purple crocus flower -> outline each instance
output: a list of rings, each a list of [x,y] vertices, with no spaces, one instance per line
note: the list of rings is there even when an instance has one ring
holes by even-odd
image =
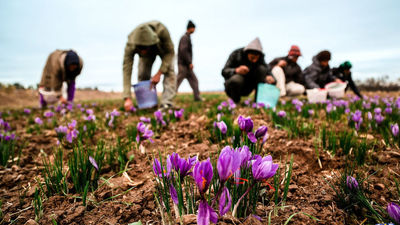
[[[137,124],[137,129],[138,133],[144,133],[146,129],[146,125],[144,123],[140,122]]]
[[[205,161],[199,162],[194,166],[193,173],[193,177],[199,190],[202,196],[206,192],[209,186],[213,176],[213,170],[212,165],[210,161],[210,157]]]
[[[184,111],[184,109],[179,109],[181,110],[175,110],[174,113],[175,118],[178,119],[182,118]]]
[[[219,104],[223,107],[227,107],[228,105],[229,104],[225,101],[224,101]]]
[[[393,135],[393,136],[397,137],[399,133],[399,126],[397,123],[393,125],[391,125],[391,131]]]
[[[217,168],[220,180],[223,183],[229,179],[240,167],[242,161],[241,158],[240,152],[236,151],[235,151],[229,146],[225,146],[221,151],[217,164]]]
[[[11,128],[8,122],[6,122],[2,119],[0,119],[0,129],[1,127],[4,131],[8,131],[12,129]]]
[[[378,124],[383,123],[381,122],[385,119],[384,118],[381,114],[375,114],[374,118],[375,118],[376,123]]]
[[[24,111],[25,114],[30,114],[31,112],[31,110],[27,108],[25,108]]]
[[[90,162],[98,172],[99,169],[98,166],[95,160],[92,156],[89,156],[89,160]]]
[[[44,117],[49,118],[53,117],[54,115],[55,114],[51,111],[48,111],[44,112]]]
[[[158,123],[162,124],[162,126],[166,125],[166,123],[163,118],[163,114],[161,110],[158,110],[154,112],[154,116],[155,116]]]
[[[139,120],[145,123],[150,123],[151,121],[151,119],[146,117],[141,116],[139,119],[141,119]]]
[[[193,173],[189,173],[189,172],[196,162],[197,161],[197,157],[195,156],[191,158],[190,157],[187,159],[182,158],[175,152],[171,154],[170,159],[172,166],[173,169],[180,174],[181,179],[188,175],[190,175]]]
[[[374,109],[375,114],[381,114],[382,110],[382,109],[378,107]]]
[[[213,210],[211,206],[208,205],[207,200],[203,199],[200,202],[198,211],[197,220],[197,224],[200,225],[209,225],[210,221],[214,223],[217,223],[218,221],[218,217],[217,213]]]
[[[286,112],[281,110],[281,111],[278,112],[277,115],[282,118],[286,117]]]
[[[354,122],[358,122],[362,121],[362,112],[360,110],[356,110],[355,113],[352,113],[351,118]]]
[[[43,124],[43,121],[38,117],[37,116],[34,120],[36,124],[41,125]]]
[[[79,133],[79,131],[75,129],[77,123],[76,120],[73,120],[72,122],[68,124],[68,131],[66,135],[66,140],[70,143],[72,143],[73,139],[75,139]]]
[[[263,158],[259,157],[253,162],[252,169],[253,176],[256,181],[259,181],[267,179],[275,175],[277,168],[278,170],[279,165],[273,163],[272,158],[271,156],[267,156]]]
[[[223,108],[220,104],[217,108],[218,111],[222,111]]]
[[[219,212],[220,216],[222,216],[226,214],[226,212],[228,212],[231,207],[232,201],[229,191],[226,186],[224,188],[221,194],[219,201]]]
[[[216,122],[216,126],[218,127],[222,134],[226,134],[227,130],[227,126],[224,121],[219,121],[221,122]]]
[[[268,127],[263,125],[264,126],[261,126],[257,129],[255,133],[255,137],[258,139],[265,136],[268,130]]]
[[[357,181],[354,177],[350,176],[347,176],[346,180],[346,184],[347,186],[350,190],[354,190],[358,189],[359,186]]]
[[[111,116],[116,117],[120,116],[120,112],[118,110],[114,109],[110,114]]]
[[[67,134],[68,130],[68,128],[69,127],[60,125],[59,127],[55,128],[56,133],[60,133]]]
[[[389,215],[396,223],[400,223],[400,206],[395,203],[391,202],[393,203],[389,203],[387,207],[387,211]]]
[[[247,117],[245,118],[240,115],[238,118],[238,123],[240,130],[247,132],[251,132],[253,129],[253,122],[250,117]]]
[[[90,115],[94,114],[94,111],[91,109],[86,109],[86,113]]]
[[[328,103],[326,107],[326,112],[329,113],[332,111],[336,110],[336,108],[333,104],[329,103]]]
[[[161,167],[161,165],[160,161],[156,158],[154,158],[153,165],[153,170],[156,175],[161,178],[164,176],[164,177],[169,178],[172,166],[171,161],[169,159],[169,155],[167,158],[167,162],[166,169]]]
[[[172,199],[174,203],[174,204],[178,205],[179,203],[177,192],[174,186],[171,184],[169,188],[170,194]]]
[[[90,114],[84,118],[86,121],[95,121],[96,120],[96,116],[92,114]]]
[[[370,109],[371,107],[371,103],[363,101],[362,105],[364,109]]]
[[[256,143],[257,142],[257,138],[255,136],[253,132],[249,132],[248,134],[247,132],[247,136],[249,140],[253,143]]]
[[[385,110],[385,114],[392,114],[392,108],[391,107],[387,107]]]
[[[248,99],[244,101],[244,104],[247,106],[251,105],[250,104],[250,100]]]
[[[309,109],[308,112],[309,115],[314,115],[314,110],[313,109]]]
[[[249,146],[244,145],[244,146],[237,148],[236,151],[238,151],[240,153],[241,163],[241,167],[243,167],[247,168],[252,157],[252,154],[248,147]],[[240,171],[239,169],[238,171]]]

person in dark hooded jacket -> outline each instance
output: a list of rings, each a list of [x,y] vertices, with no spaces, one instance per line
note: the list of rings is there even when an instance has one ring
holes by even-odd
[[[225,80],[225,92],[236,103],[240,102],[241,96],[248,96],[253,90],[257,89],[258,83],[276,83],[275,79],[272,75],[270,70],[264,59],[264,55],[262,51],[262,47],[259,39],[257,38],[249,43],[246,47],[237,49],[231,53],[222,71],[222,75]]]
[[[83,61],[74,50],[56,50],[50,54],[48,58],[42,74],[41,80],[39,86],[39,90],[40,104],[42,108],[50,104],[55,103],[58,99],[63,103],[69,102],[73,101],[75,92],[75,81],[76,77],[80,74],[83,66]],[[61,92],[64,81],[67,85],[67,99],[64,99]]]
[[[307,89],[320,88],[324,88],[326,84],[327,84],[334,81],[341,81],[333,76],[329,66],[329,61],[331,58],[331,54],[329,51],[325,50],[320,52],[315,56],[314,56],[312,60],[313,60],[312,64],[306,68],[303,72],[303,73],[305,80],[305,84]]]
[[[339,65],[339,67],[333,68],[332,67],[332,72],[333,76],[339,79],[344,82],[347,82],[348,84],[346,88],[346,90],[350,87],[355,94],[360,97],[362,97],[361,93],[360,92],[354,82],[352,78],[352,75],[350,69],[352,68],[352,64],[348,61],[346,61]]]

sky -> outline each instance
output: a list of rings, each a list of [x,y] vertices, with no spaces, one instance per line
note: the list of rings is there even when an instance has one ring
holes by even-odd
[[[124,49],[128,34],[139,24],[152,20],[159,20],[168,28],[176,49],[180,38],[185,32],[188,19],[192,20],[196,25],[196,31],[192,36],[194,70],[198,78],[200,91],[208,91],[223,90],[224,79],[221,75],[221,71],[230,53],[237,48],[245,46],[256,37],[260,38],[267,63],[276,57],[285,56],[292,44],[298,45],[303,55],[298,62],[303,69],[311,64],[312,57],[322,50],[329,49],[332,53],[331,66],[337,66],[346,59],[353,63],[353,78],[360,80],[388,75],[392,81],[400,78],[400,31],[398,23],[400,19],[400,1],[394,0],[368,1],[369,0],[339,1],[313,0],[295,1],[282,0],[278,1],[260,0],[241,1],[237,0],[204,0],[200,1],[188,0],[148,0],[144,1],[122,0],[115,1],[97,0],[62,0],[58,1],[44,0],[0,0],[0,82],[5,83],[18,82],[27,86],[39,83],[44,65],[49,54],[56,49],[74,49],[84,59],[84,67],[81,74],[77,79],[77,87],[97,87],[101,90],[111,91],[122,91],[122,64]],[[137,72],[138,56],[135,56],[132,84],[137,82]],[[179,90],[187,92],[192,90],[185,79]],[[156,73],[161,61],[157,57],[152,73]]]

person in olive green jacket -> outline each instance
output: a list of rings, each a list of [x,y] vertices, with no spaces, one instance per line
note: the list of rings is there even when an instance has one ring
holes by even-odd
[[[174,106],[172,101],[176,93],[176,76],[174,70],[174,46],[167,28],[160,21],[151,21],[139,25],[129,34],[125,49],[123,64],[123,97],[125,100],[125,110],[130,110],[133,105],[131,98],[131,78],[134,55],[139,53],[138,76],[138,80],[140,81],[151,80],[153,86],[158,84],[163,73],[164,75],[163,86],[164,88],[161,99],[161,107],[168,108]],[[157,55],[161,57],[162,63],[156,74],[151,77],[151,69]]]
[[[60,100],[60,102],[64,103],[73,101],[75,92],[75,81],[76,77],[80,74],[83,67],[83,60],[79,57],[75,51],[71,50],[56,50],[50,54],[48,58],[42,74],[41,80],[39,85],[39,89],[40,103],[41,107],[45,107],[46,105],[54,103]],[[67,99],[64,99],[61,92],[62,87],[64,82],[68,83],[67,84]]]

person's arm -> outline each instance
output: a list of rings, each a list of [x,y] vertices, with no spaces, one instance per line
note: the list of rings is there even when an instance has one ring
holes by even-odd
[[[134,58],[134,46],[133,46],[128,43],[127,42],[124,53],[123,66],[123,97],[126,98],[130,98],[131,96],[131,80],[132,70]]]
[[[306,69],[304,72],[305,83],[307,88],[310,89],[316,88],[320,88],[316,81],[318,77],[318,71],[314,70],[310,71]]]
[[[349,74],[348,84],[349,86],[355,94],[361,98],[362,96],[360,92],[355,84],[355,83],[352,78],[351,74]]]
[[[189,41],[190,41],[188,36],[187,35],[183,35],[180,41],[178,49],[179,54],[179,58],[185,63],[183,64],[190,66],[188,65],[192,64],[192,57],[190,53],[190,46]]]
[[[67,82],[67,101],[71,102],[74,100],[75,88],[76,90],[75,85],[75,80],[70,80],[72,81]]]
[[[232,53],[231,54],[228,59],[223,69],[222,70],[222,75],[226,80],[228,79],[236,73],[236,67],[238,66],[236,62],[236,57],[237,59],[236,52],[236,51]]]

